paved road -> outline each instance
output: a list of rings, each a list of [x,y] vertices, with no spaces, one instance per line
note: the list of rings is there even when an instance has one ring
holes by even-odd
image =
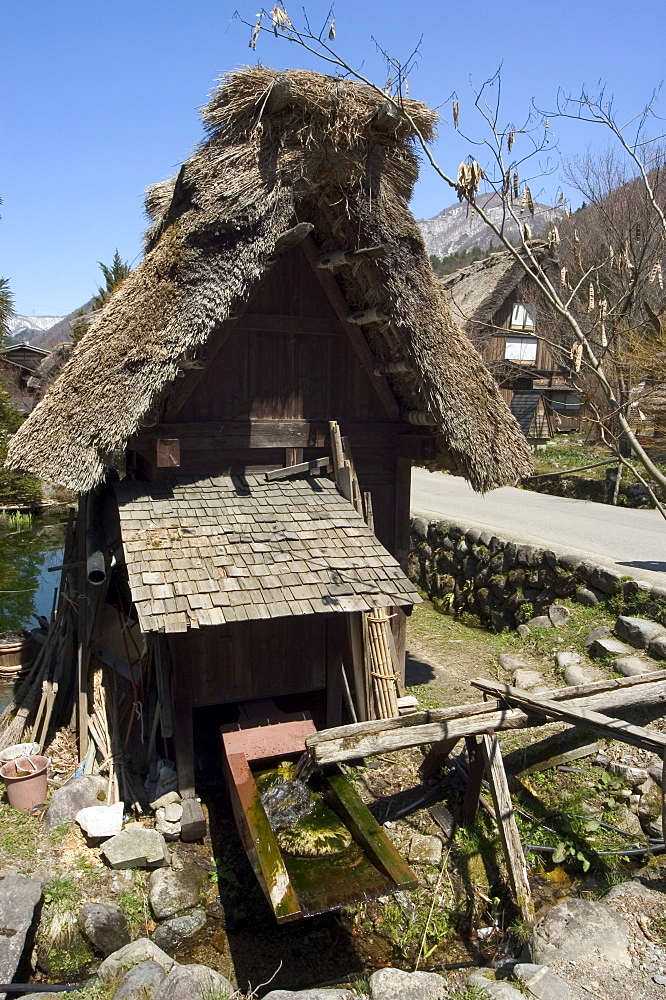
[[[509,487],[498,489],[484,496],[474,492],[464,479],[414,468],[412,478],[412,512],[431,518],[450,518],[465,527],[482,527],[510,540],[534,544],[560,552],[576,552],[600,564],[614,568],[623,574],[661,586],[666,586],[666,522],[657,511],[619,508],[587,501],[555,497]]]

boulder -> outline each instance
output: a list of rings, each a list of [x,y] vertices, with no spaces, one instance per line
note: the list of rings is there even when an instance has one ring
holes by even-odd
[[[113,1000],[135,1000],[139,998],[143,1000],[153,1000],[166,977],[166,973],[160,965],[152,961],[144,961],[134,966],[126,972],[114,994]]]
[[[648,619],[628,616],[618,616],[615,625],[615,634],[621,639],[640,649],[647,649],[651,641],[659,636],[666,636],[666,627]]]
[[[580,666],[572,664],[565,668],[564,673],[564,679],[567,686],[579,686],[588,683],[588,678]]]
[[[531,630],[528,625],[520,623],[517,627],[516,631],[520,638],[524,639],[528,638],[531,634]]]
[[[112,805],[98,805],[85,807],[76,814],[75,819],[87,837],[94,842],[108,839],[120,833],[123,824],[124,802],[119,802]]]
[[[599,566],[595,566],[588,577],[588,582],[596,589],[607,595],[614,595],[621,587],[622,583],[622,579],[620,574],[612,570]]]
[[[434,1000],[441,997],[446,997],[448,992],[445,980],[436,973],[418,972],[409,973],[393,968],[384,968],[376,971],[370,976],[369,982],[370,996],[371,1000],[422,1000]]]
[[[518,963],[513,970],[513,977],[528,991],[529,995],[541,1000],[571,1000],[571,993],[565,981],[552,970],[546,966],[527,963]]]
[[[599,626],[591,631],[585,638],[584,643],[587,649],[598,639],[612,635],[611,634],[611,629],[607,626]]]
[[[612,666],[615,671],[623,676],[636,676],[648,672],[654,668],[654,663],[650,659],[636,655],[622,655],[614,658]]]
[[[0,873],[0,982],[10,983],[13,979],[22,957],[27,934],[31,927],[36,909],[42,897],[42,886],[40,882],[15,872],[4,871]]]
[[[524,994],[517,988],[502,980],[497,980],[491,975],[486,975],[485,971],[477,968],[469,977],[467,981],[469,986],[475,988],[485,999],[492,1000],[524,1000]]]
[[[155,870],[151,875],[149,881],[149,899],[152,911],[157,920],[163,920],[199,905],[203,881],[203,877],[198,870],[190,869],[177,872],[169,868],[164,868]]]
[[[156,810],[155,823],[155,829],[164,836],[166,841],[174,841],[179,839],[182,830],[180,819],[182,816],[182,806],[178,804],[172,804],[179,809],[180,816],[177,821],[168,821],[166,817],[166,809],[161,807]]]
[[[423,518],[417,517],[412,519],[411,525],[413,533],[422,540],[426,539],[428,535],[428,522]]]
[[[441,839],[436,836],[429,836],[418,833],[414,833],[410,842],[409,855],[410,860],[436,865],[440,864],[442,856],[443,846]]]
[[[578,653],[571,651],[558,651],[555,657],[555,660],[557,667],[563,670],[570,666],[579,666],[582,662],[582,658]]]
[[[527,625],[531,628],[549,628],[554,626],[551,620],[547,615],[540,615],[528,620]]]
[[[504,670],[511,673],[517,670],[525,667],[525,664],[519,659],[510,654],[502,653],[498,657],[499,666]]]
[[[123,947],[106,958],[99,967],[97,974],[99,979],[103,982],[109,982],[122,976],[130,969],[142,963],[156,963],[168,974],[175,964],[174,960],[147,938],[140,938]]]
[[[275,990],[264,996],[264,1000],[357,1000],[357,995],[349,990],[342,988],[335,988],[331,989],[308,989],[300,991]]]
[[[598,902],[572,898],[568,898],[556,904],[534,927],[528,947],[531,960],[534,964],[553,965],[560,962],[605,960],[618,965],[631,966],[629,947],[630,936],[628,923],[610,908]]]
[[[554,627],[563,627],[567,625],[571,617],[571,613],[566,606],[554,604],[548,610],[548,616]]]
[[[585,587],[580,587],[576,589],[575,596],[575,600],[584,606],[593,607],[599,603],[599,599],[593,591]]]
[[[542,675],[537,671],[530,669],[522,668],[515,671],[512,682],[515,687],[526,689],[532,689],[543,685],[544,679]]]
[[[169,802],[164,807],[164,817],[167,822],[173,824],[178,823],[181,821],[183,813],[183,805],[179,802]]]
[[[127,920],[120,906],[114,903],[105,903],[85,902],[78,914],[78,924],[80,929],[97,950],[105,955],[109,955],[130,943],[130,935]]]
[[[207,967],[196,964],[190,964],[185,966],[174,964],[172,971],[168,974],[154,1000],[209,1000],[213,997],[217,1000],[230,996],[234,993],[234,989],[230,982],[219,973]]]
[[[615,657],[631,655],[632,649],[619,640],[609,636],[601,636],[593,640],[588,649],[590,657],[598,657],[613,656]]]
[[[205,926],[207,918],[206,911],[201,907],[196,907],[190,912],[169,918],[158,925],[152,935],[152,939],[156,945],[164,950],[172,950],[180,941],[195,934]]]
[[[109,840],[102,846],[102,852],[112,868],[155,868],[168,865],[169,861],[166,845],[163,835],[155,830],[137,826],[131,825]]]
[[[62,823],[73,821],[78,813],[83,809],[92,806],[98,806],[106,803],[108,780],[103,776],[84,775],[72,779],[54,792],[50,800],[45,822],[46,829],[50,830]]]
[[[649,642],[648,649],[649,655],[658,660],[666,660],[666,636],[659,636]]]

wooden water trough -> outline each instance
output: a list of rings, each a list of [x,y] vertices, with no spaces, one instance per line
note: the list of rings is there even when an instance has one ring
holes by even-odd
[[[222,727],[223,762],[237,825],[243,845],[259,882],[273,909],[279,924],[326,912],[366,899],[376,898],[416,886],[418,880],[337,765],[324,769],[321,790],[324,802],[340,819],[353,838],[350,846],[331,856],[301,858],[282,852],[263,805],[256,778],[277,762],[299,759],[304,754],[306,738],[317,732],[310,718],[303,716],[272,724],[242,728]]]

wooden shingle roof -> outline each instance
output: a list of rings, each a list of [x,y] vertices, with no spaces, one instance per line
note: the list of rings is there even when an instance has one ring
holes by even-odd
[[[345,612],[369,610],[378,606],[415,604],[421,599],[397,563],[330,479],[312,476],[268,483],[263,476],[221,476],[193,481],[178,477],[169,483],[149,483],[125,480],[114,484],[130,586],[141,630],[171,632],[250,619],[340,611]]]

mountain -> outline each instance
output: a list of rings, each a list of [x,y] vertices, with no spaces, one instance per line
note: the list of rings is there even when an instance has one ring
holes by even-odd
[[[68,342],[73,339],[72,320],[82,313],[86,314],[92,311],[92,299],[66,316],[44,316],[40,317],[15,315],[11,316],[8,322],[9,332],[9,344],[28,342],[33,346],[47,350],[61,343]]]
[[[500,246],[499,239],[466,203],[457,203],[446,208],[433,218],[418,221],[428,253],[442,258],[457,252],[471,250],[476,247],[486,250],[492,245]],[[561,218],[561,210],[544,204],[534,203],[535,213],[532,217],[527,209],[521,213],[517,211],[521,224],[525,222],[529,225],[533,238],[544,234],[544,229]],[[478,203],[498,228],[502,225],[504,207],[501,195],[494,193],[478,195]],[[518,243],[518,227],[511,217],[505,220],[504,231],[511,243]]]
[[[40,341],[41,336],[61,320],[61,316],[27,316],[13,314],[7,321],[10,342],[15,343],[29,342],[35,346],[41,346]]]

